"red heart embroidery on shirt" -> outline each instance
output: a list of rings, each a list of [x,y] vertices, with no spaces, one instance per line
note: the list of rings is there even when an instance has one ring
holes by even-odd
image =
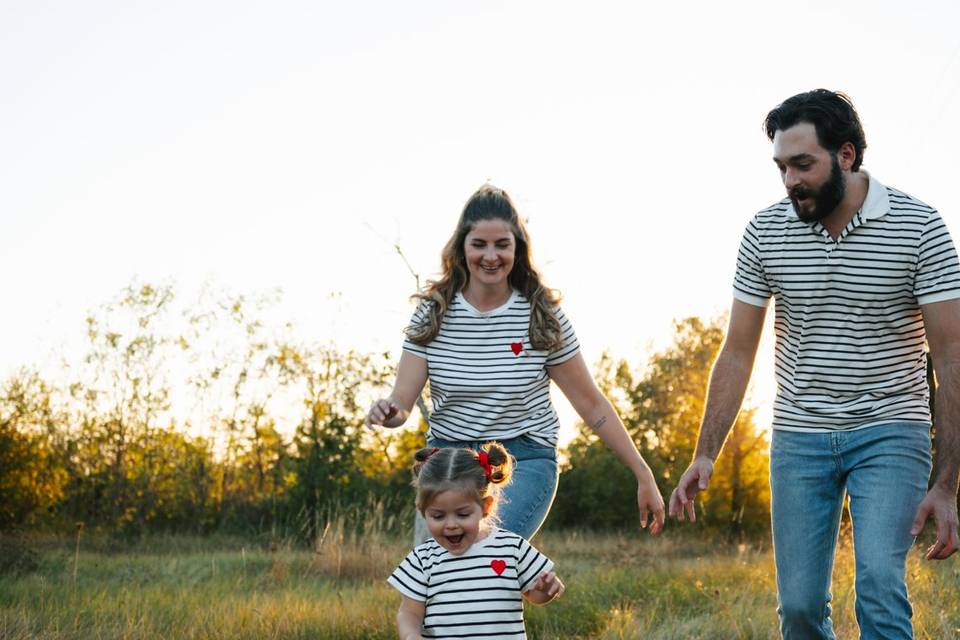
[[[515,355],[519,355],[523,348],[523,346],[521,342],[513,342],[510,346],[512,351]]]
[[[506,567],[506,561],[499,559],[493,559],[490,564],[493,570],[497,575],[501,575],[504,571]]]

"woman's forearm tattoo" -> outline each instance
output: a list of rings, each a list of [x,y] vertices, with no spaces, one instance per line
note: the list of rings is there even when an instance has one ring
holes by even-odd
[[[603,426],[607,420],[607,416],[603,416],[593,424],[593,428],[596,430]]]

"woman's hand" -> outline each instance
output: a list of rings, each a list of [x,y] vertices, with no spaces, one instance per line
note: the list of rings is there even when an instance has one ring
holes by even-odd
[[[367,427],[376,425],[391,428],[402,426],[406,421],[426,383],[428,375],[427,361],[404,350],[401,356],[398,366],[396,382],[392,391],[388,397],[379,399],[372,403],[365,420]]]
[[[382,398],[373,402],[368,412],[365,422],[366,426],[372,426],[377,425],[392,428],[402,425],[406,418],[406,415],[401,416],[400,410],[396,403],[390,398]]]
[[[640,528],[649,528],[651,535],[657,535],[662,531],[665,519],[665,505],[652,473],[649,471],[638,479],[637,500],[640,513]]]

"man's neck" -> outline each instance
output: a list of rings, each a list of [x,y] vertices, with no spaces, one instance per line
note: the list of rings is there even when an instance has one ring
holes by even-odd
[[[866,174],[862,172],[851,172],[847,180],[845,196],[834,212],[820,222],[834,240],[838,239],[843,230],[861,208],[866,198],[869,186],[869,180]]]

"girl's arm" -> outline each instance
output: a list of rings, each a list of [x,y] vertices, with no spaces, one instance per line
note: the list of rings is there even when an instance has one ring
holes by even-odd
[[[405,423],[415,403],[426,383],[428,375],[428,368],[426,360],[407,351],[403,351],[398,365],[397,376],[393,390],[389,396],[375,401],[370,408],[365,422],[369,425],[379,425],[391,428],[399,427]]]
[[[532,588],[527,591],[522,595],[531,603],[540,605],[545,604],[560,596],[565,591],[565,586],[559,577],[552,570],[541,574]]]
[[[422,640],[421,632],[425,612],[425,603],[403,596],[401,604],[398,611],[397,618],[399,636],[400,640]]]
[[[664,503],[652,472],[637,449],[612,405],[597,387],[585,364],[581,352],[573,357],[558,365],[547,368],[547,373],[558,386],[583,420],[595,430],[599,437],[634,474],[638,483],[637,499],[640,512],[640,525],[645,529],[652,511],[652,523],[649,531],[656,536],[664,525]]]

